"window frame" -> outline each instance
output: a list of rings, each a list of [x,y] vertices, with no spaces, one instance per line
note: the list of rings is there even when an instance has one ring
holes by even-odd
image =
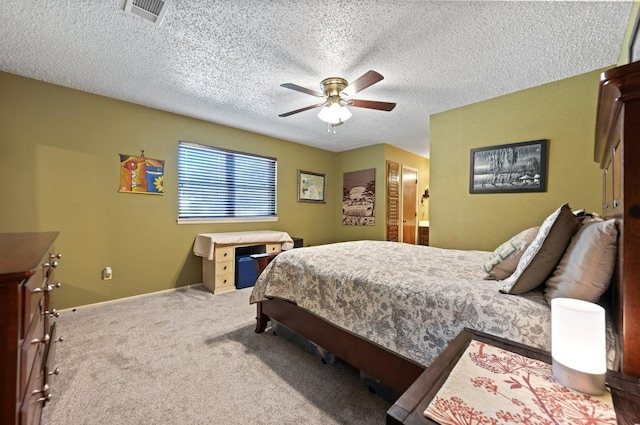
[[[178,188],[177,194],[178,198],[178,213],[177,224],[184,224],[228,223],[251,222],[271,222],[278,221],[277,208],[277,191],[278,163],[277,158],[268,156],[245,152],[185,141],[179,141],[178,145],[177,166]],[[181,181],[181,152],[183,146],[187,148],[192,147],[196,149],[215,152],[216,155],[226,155],[256,158],[273,162],[273,193],[269,195],[273,202],[273,215],[239,216],[217,217],[181,217],[180,204],[180,200],[182,196],[181,192],[184,184]],[[269,201],[265,204],[269,208]],[[233,192],[236,189],[231,188]]]

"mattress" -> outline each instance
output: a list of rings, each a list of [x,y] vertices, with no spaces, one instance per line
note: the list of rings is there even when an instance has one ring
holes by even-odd
[[[425,366],[429,365],[465,326],[549,351],[551,347],[550,327],[551,311],[541,291],[536,290],[520,295],[500,294],[500,281],[485,280],[481,265],[491,253],[483,251],[462,251],[384,241],[353,241],[290,250],[277,256],[259,277],[251,295],[251,303],[273,298],[287,300],[337,326]]]

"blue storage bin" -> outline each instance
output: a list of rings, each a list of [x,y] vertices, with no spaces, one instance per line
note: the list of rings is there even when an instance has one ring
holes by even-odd
[[[257,266],[254,260],[248,255],[236,255],[236,261],[235,276],[236,288],[240,289],[249,287],[254,286],[257,279]]]

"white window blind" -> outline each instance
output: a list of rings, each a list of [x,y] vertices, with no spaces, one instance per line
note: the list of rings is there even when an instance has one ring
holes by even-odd
[[[231,219],[267,218],[276,216],[276,191],[277,163],[276,159],[184,142],[180,142],[178,150],[178,204],[178,212],[179,220]]]

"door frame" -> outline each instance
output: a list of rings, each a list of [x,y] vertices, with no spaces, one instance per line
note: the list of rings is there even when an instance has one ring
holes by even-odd
[[[404,230],[405,210],[404,206],[405,194],[404,186],[405,170],[415,173],[415,182],[414,205],[414,244],[418,244],[418,196],[419,170],[416,168],[407,166],[401,164],[400,180],[403,184],[400,184],[400,216],[402,225],[400,226],[399,233],[399,240],[404,242]]]

